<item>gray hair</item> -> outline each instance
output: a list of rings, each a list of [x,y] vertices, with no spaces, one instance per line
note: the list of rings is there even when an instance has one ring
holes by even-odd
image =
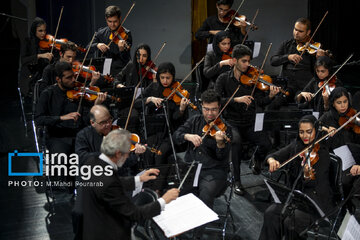
[[[114,157],[117,151],[119,151],[122,153],[129,153],[130,149],[130,132],[126,130],[122,129],[118,129],[111,131],[103,140],[100,149],[102,153],[109,157]]]

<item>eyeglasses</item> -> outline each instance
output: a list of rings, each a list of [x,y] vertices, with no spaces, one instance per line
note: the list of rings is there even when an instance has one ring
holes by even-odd
[[[215,112],[219,110],[219,108],[210,108],[202,107],[202,108],[205,112],[209,112],[212,111],[210,112]]]
[[[109,119],[99,122],[99,123],[95,121],[95,123],[96,123],[101,126],[105,126],[107,124],[111,124],[113,120],[113,119],[111,116]]]
[[[217,6],[218,11],[221,12],[225,12],[225,13],[229,11],[230,9],[231,8],[225,9],[224,9],[220,7]]]

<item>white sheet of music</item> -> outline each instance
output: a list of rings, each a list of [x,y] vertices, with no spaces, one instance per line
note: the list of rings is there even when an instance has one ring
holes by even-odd
[[[266,179],[264,179],[264,181],[268,188],[273,198],[275,203],[281,204],[281,202],[277,195],[276,194],[274,190],[268,183]]]
[[[341,158],[342,162],[342,170],[344,171],[346,170],[355,164],[356,164],[356,162],[350,150],[347,145],[343,145],[333,150],[335,154]]]
[[[264,116],[265,113],[256,113],[256,117],[255,121],[254,132],[261,131],[263,130]]]
[[[197,227],[202,225],[219,219],[217,214],[203,203],[201,200],[191,193],[182,196],[171,202],[165,206],[165,210],[161,212],[161,214],[152,218],[164,232],[165,236],[169,238],[180,234]]]
[[[140,96],[142,91],[144,92],[144,88],[139,88],[136,90],[136,94],[135,99],[136,99]]]
[[[112,58],[105,58],[103,68],[103,73],[101,74],[105,75],[110,74],[111,65],[112,61]]]
[[[349,214],[349,212],[347,212],[345,216],[337,234],[343,240],[356,240],[360,239],[360,225],[357,221],[354,216]]]
[[[197,168],[194,179],[193,183],[193,187],[198,187],[198,183],[199,177],[201,171],[202,165],[202,163],[199,163],[197,167]]]
[[[254,58],[258,57],[260,52],[261,46],[261,42],[256,42],[254,43],[253,58]]]

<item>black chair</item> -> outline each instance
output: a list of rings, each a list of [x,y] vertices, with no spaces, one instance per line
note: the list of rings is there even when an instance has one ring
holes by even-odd
[[[206,90],[209,83],[209,80],[205,78],[204,74],[203,73],[204,66],[204,62],[201,62],[198,67],[197,67],[195,71],[196,75],[196,81],[195,98],[195,103],[197,103],[201,96],[201,93]]]

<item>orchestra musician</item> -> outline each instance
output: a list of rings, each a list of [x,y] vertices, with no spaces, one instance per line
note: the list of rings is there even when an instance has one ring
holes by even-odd
[[[209,82],[202,82],[204,91],[208,88],[213,88],[215,84],[216,79],[220,74],[230,70],[234,63],[233,59],[231,56],[231,40],[227,31],[220,31],[214,36],[212,46],[213,46],[213,50],[206,53],[203,72],[205,77]]]
[[[209,45],[208,50],[211,50],[211,47],[209,47],[212,44],[214,36],[220,31],[224,31],[228,25],[228,21],[225,20],[226,14],[230,11],[234,1],[232,0],[217,0],[216,5],[217,10],[217,14],[209,17],[204,21],[202,25],[195,34],[195,37],[200,40],[204,40],[207,39]],[[228,30],[231,41],[232,46],[236,46],[234,45],[241,43],[246,34],[246,26],[247,26],[245,22],[240,22],[237,27],[231,23]]]
[[[300,43],[304,44],[309,39],[311,31],[311,21],[305,18],[300,18],[296,20],[293,30],[293,38],[282,42],[276,53],[271,57],[270,61],[272,66],[282,66],[282,76],[287,79],[287,89],[290,93],[288,96],[282,95],[277,96],[275,100],[267,107],[270,109],[278,109],[289,102],[293,102],[295,95],[305,87],[313,76],[314,63],[317,57],[325,55],[325,51],[322,49],[318,49],[314,55],[310,55],[307,51],[301,57],[301,53],[297,51],[297,45]]]
[[[330,57],[326,56],[322,56],[317,58],[314,65],[316,74],[308,83],[300,93],[296,96],[296,100],[299,104],[299,109],[312,109],[317,112],[319,112],[320,117],[323,113],[329,109],[329,96],[332,90],[336,87],[342,86],[341,81],[335,76],[329,82],[323,89],[323,90],[314,97],[314,95],[319,89],[324,82],[327,81],[330,76],[332,76],[334,63]]]
[[[260,106],[262,107],[268,105],[279,91],[278,87],[271,86],[268,94],[256,88],[252,97],[251,94],[253,90],[253,86],[246,85],[241,82],[241,78],[245,76],[250,66],[252,51],[247,46],[239,44],[234,47],[232,53],[232,58],[235,63],[231,70],[222,74],[216,79],[215,90],[223,98],[223,102],[227,101],[240,84],[240,87],[233,99],[225,110],[224,117],[231,126],[233,130],[232,153],[232,158],[234,169],[234,177],[236,184],[235,193],[242,195],[243,193],[240,176],[240,170],[241,152],[242,148],[241,144],[245,138],[253,145],[258,147],[252,168],[254,174],[260,174],[261,170],[261,165],[264,160],[266,155],[271,149],[271,143],[269,138],[266,133],[261,131],[255,132],[254,130],[256,111],[256,106]]]
[[[231,139],[231,128],[227,125],[226,131],[217,131],[213,137],[207,135],[203,138],[203,128],[208,124],[215,120],[220,111],[221,103],[221,97],[212,89],[208,89],[201,94],[202,105],[201,115],[195,115],[190,118],[174,132],[173,136],[175,143],[179,145],[184,143],[188,143],[185,157],[185,161],[189,163],[194,160],[200,162],[202,165],[198,182],[198,196],[208,207],[212,209],[214,204],[214,200],[224,189],[226,187],[227,175],[229,168],[229,164],[228,160],[230,148],[230,143],[227,143],[224,138],[225,134]],[[196,230],[195,237],[196,239],[200,239],[204,228],[200,228]]]
[[[21,70],[19,82],[19,86],[21,90],[21,93],[25,96],[31,96],[31,95],[35,82],[41,78],[43,70],[50,62],[53,59],[54,55],[47,50],[39,48],[39,42],[45,38],[46,34],[46,23],[42,18],[36,17],[32,23],[30,29],[29,34],[29,38],[25,38],[25,43],[21,47]]]
[[[316,217],[297,209],[294,210],[294,219],[290,216],[280,216],[284,205],[282,204],[274,203],[266,209],[264,216],[264,221],[259,240],[275,240],[282,239],[281,232],[281,224],[283,224],[283,233],[286,239],[292,240],[301,239],[306,239],[306,236],[299,236],[300,233],[314,221]],[[301,191],[306,194],[315,201],[315,202],[325,214],[331,210],[333,206],[333,196],[329,180],[329,174],[330,160],[329,151],[325,144],[321,142],[318,151],[315,153],[319,160],[312,166],[315,171],[315,180],[307,179],[302,175],[295,189]],[[317,134],[318,128],[315,116],[308,115],[301,118],[299,122],[299,129],[297,138],[287,146],[271,154],[266,157],[270,172],[274,172],[279,168],[280,164],[312,144]],[[294,182],[302,168],[301,164],[304,159],[297,157],[292,162],[288,163],[290,187],[294,184]]]
[[[155,65],[151,66],[151,50],[148,44],[139,44],[135,50],[133,59],[127,63],[127,65],[114,77],[117,79],[114,84],[117,88],[125,86],[127,87],[136,86],[140,80],[140,76],[144,79],[142,83],[142,87],[146,88],[151,82],[156,81],[155,75],[150,69],[145,77],[144,75],[147,67],[153,69],[155,68]],[[141,68],[138,68],[140,64]],[[141,70],[141,75],[140,73]]]
[[[121,11],[119,7],[115,6],[108,6],[105,10],[105,17],[107,25],[106,27],[100,28],[97,32],[93,42],[91,46],[92,50],[98,50],[98,53],[107,58],[111,58],[112,60],[110,72],[111,75],[114,76],[121,71],[130,60],[130,49],[132,42],[132,36],[130,30],[126,29],[122,26],[124,34],[127,36],[127,40],[120,39],[116,45],[109,37],[118,31],[121,23]],[[108,44],[111,42],[110,46]]]
[[[117,239],[131,240],[131,228],[134,221],[148,219],[160,214],[166,204],[177,198],[179,194],[179,190],[174,188],[169,190],[158,200],[142,206],[136,206],[125,192],[140,187],[142,183],[155,179],[159,173],[159,169],[150,169],[140,176],[132,177],[118,177],[115,173],[117,169],[121,167],[129,156],[130,146],[130,133],[125,130],[116,129],[109,133],[102,142],[101,147],[101,156],[90,158],[85,164],[92,167],[99,166],[104,168],[110,165],[113,170],[111,175],[101,174],[92,174],[89,180],[85,181],[85,185],[82,189],[83,220],[83,239],[93,240],[100,239]],[[102,182],[102,186],[95,187],[90,185],[86,185],[87,182],[92,183]]]
[[[335,134],[337,135],[331,134],[333,137],[328,140],[331,151],[344,145],[347,145],[356,162],[353,166],[343,171],[343,177],[342,175],[344,193],[345,198],[351,189],[355,180],[360,177],[360,133],[359,122],[356,122],[349,125],[349,128],[345,127]],[[319,120],[324,126],[323,128],[329,132],[330,132],[341,126],[347,119],[351,117],[351,111],[354,111],[351,104],[349,94],[346,88],[338,87],[333,90],[330,95],[329,104],[329,110],[322,115]],[[343,120],[341,123],[341,118]]]

